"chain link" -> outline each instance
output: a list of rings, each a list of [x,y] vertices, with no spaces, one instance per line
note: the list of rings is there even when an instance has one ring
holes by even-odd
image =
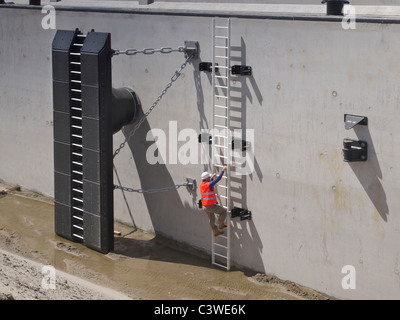
[[[118,153],[119,154],[120,151],[126,144],[135,133],[148,116],[150,114],[160,101],[167,92],[169,88],[171,88],[172,84],[180,77],[181,73],[185,67],[186,67],[188,62],[192,59],[194,55],[192,53],[185,61],[180,67],[174,74],[171,78],[169,83],[165,86],[161,93],[157,98],[156,100],[142,117],[129,134],[125,139],[115,151],[113,155],[114,159]]]
[[[156,53],[168,54],[174,52],[185,52],[186,48],[185,46],[180,46],[175,48],[167,47],[163,47],[159,49],[149,48],[145,48],[141,50],[130,48],[131,49],[121,50],[113,50],[113,55],[119,55],[124,54],[130,56],[137,55],[135,54],[141,53],[146,55],[150,55]]]
[[[172,190],[176,190],[184,186],[188,186],[192,185],[191,183],[187,182],[185,183],[176,185],[162,188],[154,189],[146,189],[148,190],[140,189],[135,189],[121,186],[117,185],[114,185],[114,189],[120,189],[127,192],[146,193],[152,193],[163,192]]]

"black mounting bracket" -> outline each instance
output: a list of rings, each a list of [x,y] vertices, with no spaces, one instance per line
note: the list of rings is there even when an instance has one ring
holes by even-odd
[[[235,149],[240,149],[241,147],[241,151],[243,151],[250,150],[251,144],[250,142],[244,140],[238,139],[233,139],[232,142],[232,150]]]
[[[208,144],[212,145],[212,135],[208,133],[200,133],[198,136],[198,142],[200,143],[209,141],[208,142]]]
[[[201,62],[199,65],[199,71],[212,72],[212,62]],[[215,72],[219,72],[218,63],[216,63],[215,66]]]
[[[241,221],[246,220],[251,220],[252,218],[252,214],[249,210],[236,207],[232,207],[234,208],[231,211],[231,217],[233,218],[240,217],[240,219]]]
[[[364,116],[353,115],[349,114],[344,114],[345,129],[348,130],[352,128],[357,125],[362,125],[367,126],[368,124],[368,118]]]
[[[343,142],[344,149],[343,150],[344,161],[346,162],[367,161],[367,142],[363,141],[359,141],[350,139],[344,139]]]
[[[252,75],[252,67],[250,66],[234,65],[233,67],[232,65],[231,71],[232,75],[250,76]]]

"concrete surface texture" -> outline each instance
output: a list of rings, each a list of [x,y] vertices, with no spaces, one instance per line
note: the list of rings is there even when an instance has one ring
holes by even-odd
[[[236,178],[235,205],[252,210],[253,221],[232,221],[232,258],[234,264],[293,281],[339,298],[395,299],[400,295],[398,256],[399,217],[393,214],[399,210],[398,186],[399,172],[396,166],[399,150],[396,146],[399,94],[397,64],[399,46],[399,23],[358,23],[355,30],[343,30],[340,19],[299,21],[242,17],[232,18],[232,56],[235,64],[248,65],[253,68],[253,76],[232,78],[233,106],[238,128],[254,130],[254,143],[251,151],[254,156],[254,171]],[[185,40],[197,40],[200,45],[200,57],[187,66],[182,75],[115,160],[115,183],[134,188],[158,188],[184,182],[187,176],[200,182],[200,173],[210,167],[202,164],[183,164],[170,161],[183,144],[180,140],[176,150],[169,147],[181,130],[188,128],[198,132],[211,126],[211,74],[199,71],[199,62],[212,60],[211,35],[212,17],[165,14],[156,7],[152,13],[112,13],[69,11],[60,7],[56,15],[57,29],[76,29],[110,32],[114,49],[172,47],[183,45]],[[43,30],[41,23],[44,15],[41,10],[0,8],[1,37],[0,61],[1,83],[0,107],[3,112],[0,121],[1,134],[0,147],[0,178],[49,195],[53,196],[53,147],[51,69],[51,43],[56,30]],[[207,253],[211,248],[211,237],[206,216],[197,206],[200,191],[192,192],[181,189],[155,194],[143,194],[115,192],[115,219],[192,246]],[[184,60],[183,53],[165,54],[113,57],[113,87],[131,87],[140,97],[144,111],[152,104]],[[165,163],[149,164],[145,155],[155,142],[145,138],[151,129],[161,129],[168,142]],[[343,162],[342,148],[345,137],[368,142],[368,162]],[[344,117],[346,113],[369,117],[369,126],[357,126],[350,130],[344,129]],[[342,286],[344,277],[343,267],[352,265],[356,273],[356,289],[347,289]],[[384,7],[375,18],[399,16],[398,7]],[[114,136],[114,146],[118,146],[133,127],[128,126]],[[374,15],[374,8],[359,6],[365,14]],[[302,7],[293,6],[292,13]]]
[[[115,239],[115,250],[105,255],[93,251],[78,243],[74,243],[54,235],[52,228],[54,221],[54,207],[51,200],[33,192],[0,182],[0,300],[102,300],[116,299],[191,300],[275,300],[332,299],[327,296],[308,288],[303,287],[291,282],[249,271],[237,270],[228,273],[210,266],[209,260],[202,255],[197,254],[191,249],[176,242],[117,223],[118,234]]]

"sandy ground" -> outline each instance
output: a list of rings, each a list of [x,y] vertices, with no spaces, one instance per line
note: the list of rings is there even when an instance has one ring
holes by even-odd
[[[285,281],[269,275],[259,274],[246,270],[233,270],[228,272],[212,267],[208,256],[169,239],[140,231],[128,226],[116,223],[114,228],[122,234],[115,236],[114,252],[104,255],[89,249],[80,243],[71,242],[54,234],[54,200],[0,181],[0,299],[34,300],[115,299],[176,300],[258,300],[331,299],[322,294],[289,281]],[[49,288],[49,275],[46,268],[54,268],[55,280],[55,289]]]

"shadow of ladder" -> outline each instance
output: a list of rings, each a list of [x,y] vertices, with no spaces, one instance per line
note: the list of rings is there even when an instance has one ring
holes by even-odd
[[[223,176],[216,189],[219,202],[227,211],[227,226],[225,233],[216,237],[212,234],[212,264],[228,270],[231,268],[230,249],[231,226],[230,215],[230,167],[231,153],[230,130],[230,62],[230,19],[214,18],[212,30],[212,67],[212,108],[213,112],[212,121],[212,168],[213,172],[219,172],[224,165],[227,165],[227,172]]]

